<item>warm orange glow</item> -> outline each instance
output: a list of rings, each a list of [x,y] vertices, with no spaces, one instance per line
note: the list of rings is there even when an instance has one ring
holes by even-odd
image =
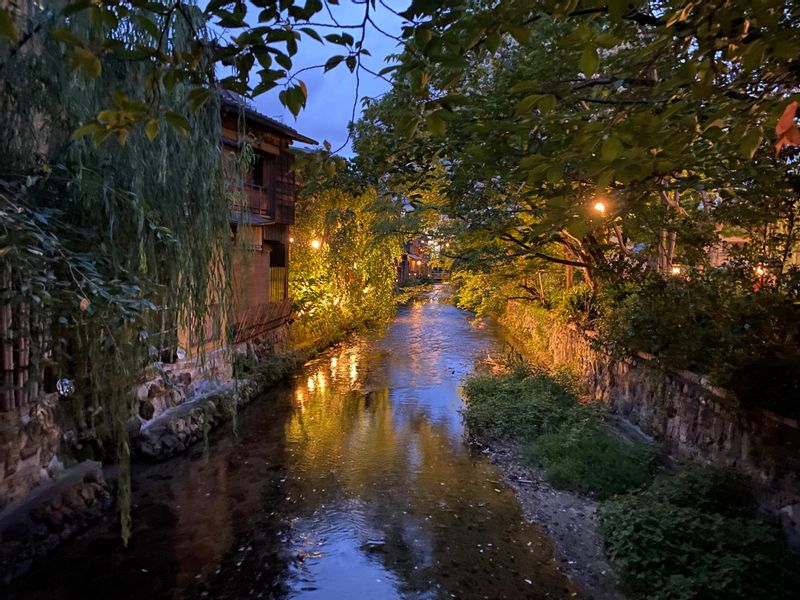
[[[594,204],[593,208],[598,212],[603,215],[605,214],[606,210],[606,206],[602,201],[598,201]]]
[[[766,274],[766,270],[761,266],[759,266],[755,268],[755,273],[760,277],[764,276]]]
[[[290,243],[294,243],[294,237],[290,237],[289,240]]]
[[[674,267],[673,265],[671,271],[673,275],[678,275],[681,273],[681,269],[679,266],[675,265]]]
[[[312,249],[317,250],[321,247],[321,243],[320,240],[316,239],[312,239],[310,243]]]

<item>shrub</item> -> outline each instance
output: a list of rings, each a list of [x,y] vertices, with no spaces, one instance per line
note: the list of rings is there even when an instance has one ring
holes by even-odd
[[[746,403],[770,406],[782,412],[797,412],[800,408],[797,404],[800,390],[800,372],[796,367],[800,362],[800,306],[788,295],[772,288],[754,289],[734,273],[713,270],[706,273],[694,273],[687,279],[649,274],[640,279],[623,281],[605,288],[600,303],[600,318],[597,323],[602,339],[611,346],[627,351],[643,351],[653,354],[664,366],[674,369],[687,369],[709,375],[717,385],[731,388]],[[770,389],[762,387],[768,382]]]
[[[525,457],[542,465],[546,478],[556,486],[586,493],[592,493],[602,499],[640,487],[651,478],[654,467],[654,453],[651,447],[642,442],[625,439],[604,424],[600,416],[590,413],[581,418],[576,417],[565,423],[555,432],[543,434],[527,447]]]
[[[480,376],[469,379],[465,385],[466,407],[464,412],[467,424],[471,429],[498,438],[514,439],[524,444],[524,458],[543,465],[545,476],[555,485],[605,497],[640,486],[651,477],[653,451],[644,444],[623,439],[604,422],[604,413],[596,407],[580,404],[567,385],[542,372],[529,373],[518,369],[515,373],[501,376]]]
[[[662,477],[644,491],[621,496],[605,503],[599,512],[600,527],[609,557],[618,568],[632,595],[650,600],[688,600],[692,599],[729,600],[795,598],[798,582],[797,559],[787,551],[777,529],[754,517],[754,504],[745,487],[732,477],[718,470],[693,468]]]
[[[594,313],[594,293],[589,285],[585,284],[578,284],[568,290],[564,290],[557,294],[554,294],[553,305],[553,309],[563,317],[572,321],[584,321],[591,317]]]
[[[471,429],[499,438],[515,438],[527,441],[547,431],[554,431],[568,419],[577,402],[574,395],[545,374],[540,372],[529,375],[513,374],[497,376],[479,376],[470,378],[463,387],[467,403],[464,413],[467,424]]]

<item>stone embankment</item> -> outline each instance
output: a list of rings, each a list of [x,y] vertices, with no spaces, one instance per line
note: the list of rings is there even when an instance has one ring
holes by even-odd
[[[714,387],[703,376],[688,372],[673,372],[662,369],[650,355],[618,357],[597,343],[592,332],[580,330],[540,311],[529,309],[519,302],[511,301],[502,322],[518,341],[524,353],[537,362],[554,367],[566,367],[579,375],[587,387],[591,399],[606,405],[615,413],[654,438],[665,452],[679,459],[692,459],[732,468],[750,478],[761,507],[779,518],[791,543],[800,543],[800,424],[797,420],[776,414],[763,408],[742,406],[730,391]]]
[[[27,571],[34,560],[43,557],[61,543],[82,531],[96,520],[114,504],[110,486],[105,480],[100,463],[87,461],[73,467],[57,478],[41,486],[23,500],[10,504],[0,514],[0,583],[6,584],[14,577]]]

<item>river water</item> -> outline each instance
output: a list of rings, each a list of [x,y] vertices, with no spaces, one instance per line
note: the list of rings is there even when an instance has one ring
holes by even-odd
[[[460,383],[483,359],[503,353],[502,335],[491,325],[472,326],[469,314],[446,303],[439,290],[401,309],[395,320],[383,329],[349,340],[308,363],[291,382],[253,401],[240,415],[237,437],[225,431],[215,433],[206,452],[201,448],[161,465],[137,465],[134,483],[133,535],[127,550],[121,544],[112,517],[63,547],[8,590],[12,598],[276,598],[364,600],[458,598],[573,598],[577,594],[553,557],[551,543],[536,526],[524,522],[520,506],[493,464],[466,444],[461,414]]]

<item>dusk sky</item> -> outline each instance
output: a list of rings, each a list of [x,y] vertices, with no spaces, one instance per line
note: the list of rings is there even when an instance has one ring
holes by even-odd
[[[307,85],[309,96],[306,107],[295,120],[290,111],[282,106],[278,100],[278,88],[264,94],[254,101],[256,109],[268,116],[279,120],[321,143],[327,139],[335,149],[342,145],[347,137],[347,126],[351,118],[356,89],[356,78],[343,63],[325,74],[321,68],[305,72],[300,77]],[[385,57],[399,51],[397,42],[387,37],[368,24],[364,46],[372,54],[362,62],[376,73],[386,66]],[[304,35],[298,53],[293,59],[295,70],[308,66],[322,64],[331,56],[346,53],[342,47],[327,43],[323,45]],[[370,9],[372,18],[381,29],[393,35],[400,35],[402,20],[378,2],[374,10]],[[362,21],[364,14],[364,5],[343,0],[342,5],[331,7],[338,22],[342,24],[356,24]],[[388,83],[362,70],[359,97],[378,97],[389,90]],[[409,6],[407,0],[385,0],[385,4],[400,12]],[[352,152],[349,141],[347,146],[340,151],[340,155],[350,156]],[[336,31],[317,28],[321,35]],[[361,30],[351,30],[351,34],[358,39]],[[356,119],[362,107],[359,101]]]

